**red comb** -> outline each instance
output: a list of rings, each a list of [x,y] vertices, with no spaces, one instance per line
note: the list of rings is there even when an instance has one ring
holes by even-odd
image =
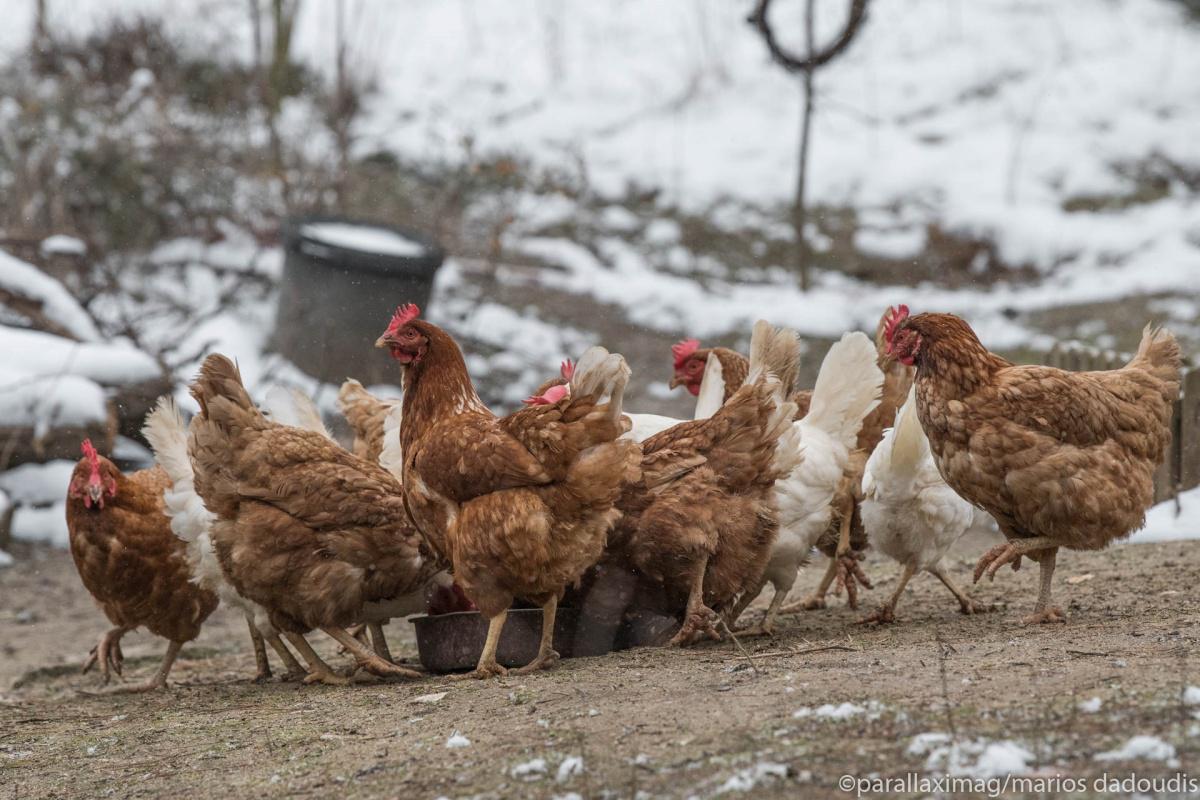
[[[557,385],[549,388],[543,395],[535,395],[525,399],[524,402],[527,405],[549,405],[557,403],[565,397],[569,397],[570,393],[570,386],[562,385]]]
[[[81,445],[81,449],[82,453],[90,462],[95,463],[98,461],[98,454],[91,442],[90,439],[84,439]]]
[[[394,331],[407,324],[418,317],[420,313],[419,307],[415,304],[410,303],[397,307],[388,327],[388,331]]]
[[[699,347],[700,340],[694,339],[686,339],[672,345],[671,349],[674,359],[674,368],[680,368],[683,364]]]
[[[565,380],[570,381],[573,376],[575,367],[573,363],[570,359],[567,359],[562,362],[560,366],[560,371],[561,377]]]
[[[909,309],[907,305],[901,304],[897,308],[889,307],[885,319],[884,337],[890,348],[896,328],[909,316]]]

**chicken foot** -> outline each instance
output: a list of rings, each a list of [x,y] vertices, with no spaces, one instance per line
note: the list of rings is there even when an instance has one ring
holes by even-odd
[[[104,690],[101,694],[114,695],[141,693],[158,690],[166,686],[167,678],[184,642],[176,641],[170,641],[166,652],[157,670],[150,680],[140,684],[114,687]]]
[[[530,663],[516,670],[514,674],[523,675],[539,670],[549,668],[558,662],[560,656],[553,648],[553,642],[558,601],[557,595],[552,595],[549,601],[542,607],[543,619],[538,654]]]
[[[309,665],[308,675],[302,680],[304,684],[319,683],[330,685],[349,685],[349,679],[336,673],[313,649],[302,634],[287,632],[283,634]]]
[[[709,556],[705,555],[696,567],[689,593],[684,621],[680,629],[668,643],[673,646],[687,646],[694,643],[702,634],[715,641],[721,641],[721,636],[715,626],[717,614],[703,603],[703,585]]]
[[[976,566],[974,576],[975,583],[985,574],[993,581],[995,574],[1005,563],[1012,563],[1014,572],[1019,569],[1021,557],[1028,555],[1040,562],[1041,580],[1038,599],[1033,612],[1021,620],[1026,624],[1037,623],[1066,622],[1062,609],[1050,605],[1052,579],[1055,568],[1058,543],[1049,537],[1017,538],[994,547],[982,556]]]
[[[1061,608],[1051,605],[1051,589],[1052,579],[1056,564],[1057,548],[1050,548],[1041,554],[1040,563],[1040,585],[1038,599],[1033,613],[1023,618],[1022,622],[1026,624],[1065,623],[1067,618]]]
[[[768,608],[762,620],[757,624],[735,631],[739,635],[751,637],[758,636],[774,636],[776,632],[776,622],[784,601],[790,590],[790,586],[786,588],[776,588]]]
[[[131,628],[123,627],[114,627],[102,635],[96,646],[93,647],[83,665],[81,674],[85,674],[94,666],[98,666],[103,679],[102,685],[107,685],[111,679],[111,673],[115,672],[118,677],[122,676],[124,657],[120,645],[120,639]]]
[[[425,677],[422,673],[399,666],[383,658],[366,646],[355,637],[344,629],[330,626],[320,629],[343,645],[346,649],[355,659],[359,667],[374,675],[381,677],[388,677],[393,676],[418,679]]]
[[[507,675],[509,671],[495,660],[501,632],[507,619],[508,610],[506,609],[490,619],[486,641],[476,668],[470,672],[458,675],[452,676],[451,680],[483,679]]]
[[[896,589],[885,604],[867,616],[859,620],[857,624],[874,625],[888,624],[895,622],[895,610],[902,595],[908,584],[917,571],[915,564],[911,563],[905,565]]]
[[[941,562],[940,562],[927,570],[932,574],[937,577],[959,602],[961,613],[968,615],[993,611],[993,606],[989,604],[984,604],[972,599],[957,585],[946,571]]]

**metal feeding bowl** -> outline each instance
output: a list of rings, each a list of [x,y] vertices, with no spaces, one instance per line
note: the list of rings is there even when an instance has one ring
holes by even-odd
[[[573,608],[559,607],[555,621],[554,648],[562,658],[592,657],[618,650],[641,646],[660,646],[666,643],[680,626],[675,618],[647,612],[635,612],[623,620],[593,619]],[[440,673],[469,670],[476,666],[486,640],[488,622],[476,611],[412,617],[420,662],[430,672]],[[541,609],[511,609],[501,634],[496,660],[503,666],[512,668],[526,665],[536,657],[541,636],[542,614]]]
[[[414,617],[410,620],[414,626],[420,661],[430,672],[447,672],[474,669],[487,639],[488,622],[476,611]],[[497,650],[497,661],[504,667],[518,667],[526,665],[536,657],[540,641],[543,615],[541,609],[511,609],[508,614]],[[578,613],[575,609],[559,607],[555,619],[554,648],[562,658],[599,655],[610,651],[611,646],[599,648],[589,641],[579,640],[576,636]]]

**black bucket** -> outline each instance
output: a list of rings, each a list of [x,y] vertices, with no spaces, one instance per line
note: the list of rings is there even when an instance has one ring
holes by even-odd
[[[283,231],[285,258],[273,344],[274,348],[306,373],[324,382],[338,383],[351,376],[367,385],[399,382],[395,365],[373,346],[375,339],[383,332],[396,306],[408,302],[427,307],[436,273],[445,256],[438,243],[420,233],[393,226],[326,216],[311,216],[287,221]]]

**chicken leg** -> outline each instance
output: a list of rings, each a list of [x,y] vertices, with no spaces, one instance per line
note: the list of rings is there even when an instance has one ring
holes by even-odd
[[[283,634],[309,665],[308,675],[303,679],[303,683],[308,684],[319,682],[328,685],[349,685],[349,679],[336,673],[320,657],[307,642],[303,635],[289,632]]]
[[[284,681],[300,681],[307,677],[308,671],[303,668],[276,632],[264,637],[268,643],[275,651],[284,665],[287,671],[283,677]]]
[[[184,642],[176,641],[170,641],[166,652],[157,670],[150,680],[140,684],[114,687],[104,690],[103,694],[110,695],[141,693],[158,690],[166,686],[167,678]]]
[[[559,659],[559,655],[553,648],[556,614],[558,602],[557,594],[552,596],[542,608],[543,618],[541,636],[537,656],[528,664],[516,670],[514,674],[523,675],[542,669],[547,669],[554,665]]]
[[[916,564],[910,563],[905,565],[896,589],[886,603],[874,612],[858,621],[858,624],[874,625],[887,624],[895,621],[895,609],[907,585],[916,572]]]
[[[721,641],[721,634],[715,629],[716,613],[703,603],[703,584],[709,558],[707,554],[696,565],[686,607],[685,618],[681,627],[669,643],[674,646],[687,646],[695,642],[703,635],[715,641]]]
[[[102,685],[107,685],[111,679],[111,672],[115,672],[118,677],[122,676],[124,657],[120,645],[120,639],[131,628],[123,627],[114,627],[102,635],[96,646],[92,648],[82,667],[82,674],[86,674],[92,667],[97,665],[103,678]]]
[[[387,644],[383,629],[384,622],[376,621],[367,623],[367,629],[369,633],[371,641],[371,645],[376,655],[388,662],[395,663]]]
[[[737,631],[740,635],[749,636],[774,636],[776,632],[775,624],[784,602],[794,583],[794,575],[791,583],[786,586],[775,586],[771,602],[763,618],[759,623]]]
[[[936,576],[954,596],[960,604],[960,609],[963,614],[970,615],[994,610],[990,604],[986,605],[971,599],[952,579],[941,562],[927,570],[932,574]]]
[[[246,619],[256,660],[256,676],[253,682],[260,683],[268,680],[273,676],[266,651],[264,639],[254,622],[251,614],[246,612]]]
[[[344,646],[349,653],[353,655],[359,667],[376,676],[385,677],[393,676],[418,679],[424,677],[422,673],[396,665],[384,659],[377,654],[344,629],[336,627],[322,627],[323,631]]]
[[[980,558],[975,568],[974,577],[975,583],[986,573],[990,580],[994,580],[995,573],[1005,564],[1012,563],[1014,572],[1019,568],[1021,558],[1027,555],[1040,562],[1041,581],[1037,603],[1033,613],[1022,619],[1025,624],[1038,623],[1065,622],[1065,616],[1061,609],[1050,605],[1051,595],[1051,586],[1059,544],[1050,537],[1013,538],[1004,544],[995,546]]]
[[[811,594],[796,602],[783,607],[782,613],[789,614],[804,610],[814,610],[826,608],[826,595],[838,573],[839,567],[837,558],[831,558],[828,564],[827,569],[818,586]]]
[[[490,619],[486,642],[476,668],[472,672],[453,676],[452,680],[482,679],[499,676],[504,676],[508,674],[508,670],[499,664],[496,659],[496,654],[501,633],[507,618],[508,609],[506,609]]]

